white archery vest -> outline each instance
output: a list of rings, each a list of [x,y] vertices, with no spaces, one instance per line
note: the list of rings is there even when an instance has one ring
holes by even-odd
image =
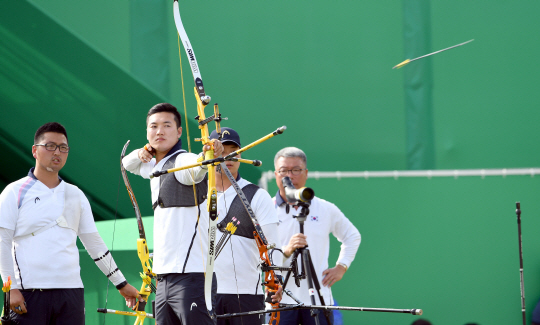
[[[57,219],[42,227],[29,233],[14,237],[14,241],[18,241],[33,236],[35,236],[56,225],[65,228],[72,229],[78,235],[79,224],[81,216],[81,203],[79,190],[77,186],[65,183],[64,200],[64,208],[62,214]]]

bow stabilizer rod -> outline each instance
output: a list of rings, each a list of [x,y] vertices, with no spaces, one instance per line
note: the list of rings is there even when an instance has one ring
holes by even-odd
[[[523,270],[523,262],[522,245],[521,222],[521,215],[520,202],[516,202],[516,210],[518,229],[519,248],[520,270],[520,283],[521,299],[521,303],[522,317],[523,325],[526,325],[526,312],[524,283]]]
[[[237,313],[222,314],[217,316],[218,319],[223,318],[241,317],[242,316],[252,315],[263,314],[281,311],[285,311],[301,309],[311,309],[334,310],[364,311],[371,312],[401,313],[405,313],[413,315],[423,315],[423,309],[402,309],[380,308],[358,307],[336,306],[307,305],[300,304],[296,305],[290,305],[280,304],[280,308],[276,309],[272,309],[256,311]]]
[[[287,128],[286,126],[282,126],[271,133],[251,143],[246,146],[235,151],[224,157],[226,160],[230,157],[233,157],[257,145],[275,136],[283,133]]]
[[[237,150],[230,154],[224,157],[220,157],[207,160],[194,164],[175,168],[170,169],[162,171],[157,171],[149,175],[150,178],[158,177],[165,174],[196,167],[205,165],[209,165],[216,166],[225,161],[238,161],[238,162],[251,164],[257,167],[262,165],[262,162],[258,160],[250,160],[234,157],[237,155],[275,136],[281,134],[286,130],[286,126],[282,126],[271,133],[253,142],[242,148]]]

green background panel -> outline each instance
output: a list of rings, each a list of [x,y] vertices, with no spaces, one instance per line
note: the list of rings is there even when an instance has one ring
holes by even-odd
[[[423,316],[361,312],[342,312],[347,324],[410,324],[415,318],[425,318],[438,325],[463,324],[470,322],[481,324],[519,324],[521,319],[518,236],[515,202],[521,201],[525,292],[529,320],[540,295],[540,282],[537,275],[540,270],[540,241],[534,232],[540,225],[540,204],[536,196],[540,188],[540,177],[508,176],[504,177],[414,178],[375,178],[309,179],[307,185],[315,190],[316,195],[336,204],[361,232],[362,242],[355,259],[345,277],[333,287],[333,293],[340,305],[407,309],[420,308],[424,310]],[[339,256],[340,243],[332,237],[329,265],[333,265]],[[269,183],[269,193],[276,193],[276,183]]]
[[[414,62],[397,71],[390,68],[406,58],[404,2],[383,0],[375,2],[342,1],[337,3],[301,0],[292,2],[216,1],[180,2],[182,19],[196,53],[208,94],[219,104],[222,114],[230,119],[222,124],[239,130],[244,145],[286,124],[288,131],[246,152],[243,158],[263,160],[263,167],[242,166],[241,175],[255,183],[261,171],[271,169],[275,152],[286,146],[298,146],[307,152],[309,170],[406,170],[407,120],[405,101],[406,69],[416,69]],[[177,41],[170,1],[145,12],[152,1],[134,0],[128,2],[67,0],[2,2],[0,13],[0,143],[5,151],[0,163],[0,186],[23,177],[34,163],[30,154],[33,134],[41,124],[55,119],[67,126],[72,152],[61,176],[83,189],[91,202],[96,221],[134,217],[119,175],[118,157],[126,140],[132,140],[129,150],[145,145],[144,118],[150,106],[167,100],[183,111]],[[364,241],[349,273],[334,289],[341,305],[426,309],[425,317],[440,325],[475,321],[481,324],[507,324],[519,322],[517,237],[512,203],[520,199],[523,204],[527,305],[530,312],[539,295],[534,235],[530,232],[537,227],[536,178],[507,177],[418,180],[359,180],[353,185],[349,181],[310,180],[318,195],[337,204],[360,229]],[[540,48],[538,24],[540,5],[537,1],[503,2],[458,0],[451,2],[429,2],[430,52],[475,38],[474,42],[432,57],[433,108],[433,141],[435,148],[435,169],[512,168],[537,166],[540,156],[537,146],[539,113],[539,67],[534,63]],[[103,278],[84,252],[81,260],[90,316],[94,300],[105,286]],[[415,316],[346,312],[347,323],[388,324],[409,324]],[[191,72],[184,56],[183,69],[191,139],[197,136]],[[144,216],[152,214],[148,182],[138,177],[130,177]],[[114,254],[130,280],[137,281],[138,262],[133,250]],[[164,38],[164,45],[158,49],[155,41]],[[193,144],[193,151],[200,151],[200,144]]]

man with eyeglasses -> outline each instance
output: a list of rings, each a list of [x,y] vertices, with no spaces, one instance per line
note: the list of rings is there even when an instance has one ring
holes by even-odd
[[[57,122],[42,125],[35,134],[32,154],[36,161],[35,167],[31,168],[27,176],[8,185],[0,195],[0,272],[4,283],[10,276],[13,282],[10,293],[11,316],[16,324],[26,325],[65,324],[85,324],[84,291],[80,275],[79,254],[76,241],[78,235],[88,252],[101,270],[113,283],[125,299],[128,306],[134,306],[139,295],[138,290],[129,284],[118,268],[96,228],[89,203],[83,192],[75,186],[67,183],[59,177],[58,173],[65,165],[70,148],[65,128]]]
[[[300,233],[299,222],[292,216],[300,214],[299,207],[293,206],[286,200],[285,190],[282,183],[282,178],[289,176],[295,189],[304,188],[308,178],[307,157],[303,151],[294,147],[288,147],[281,150],[276,154],[274,159],[276,182],[279,190],[273,198],[279,221],[278,226],[278,232],[285,260],[284,265],[290,264],[292,255],[296,249],[308,246],[317,277],[321,283],[321,293],[327,305],[334,305],[330,287],[341,279],[354,259],[361,240],[360,234],[357,229],[334,204],[314,196],[309,209],[310,212],[304,224],[304,234]],[[280,325],[316,324],[308,309],[300,310],[286,311],[281,313]],[[300,288],[292,282],[286,286],[297,297],[306,304],[311,303],[307,281],[302,279]],[[330,238],[331,233],[342,243],[340,254],[334,267],[329,268],[328,262]],[[320,312],[318,317],[321,325],[327,324],[324,312]],[[284,295],[282,303],[291,304],[296,303],[289,297]],[[316,303],[320,304],[319,297],[315,295]],[[330,312],[330,319],[333,324],[333,316]]]

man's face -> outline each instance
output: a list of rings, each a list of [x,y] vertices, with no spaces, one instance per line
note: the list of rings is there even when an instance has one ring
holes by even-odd
[[[147,139],[151,146],[158,152],[167,152],[176,144],[182,133],[182,128],[177,126],[172,113],[166,112],[160,112],[152,115],[148,118],[147,133]]]
[[[236,144],[229,142],[225,142],[227,143],[223,143],[224,151],[222,155],[223,157],[228,155],[236,150],[241,149]],[[226,161],[225,160],[226,167],[230,170],[232,174],[236,176],[237,175],[240,164],[240,162]],[[240,158],[242,156],[239,154],[234,157]],[[226,177],[226,174],[222,176]]]
[[[297,157],[280,157],[275,164],[275,172],[277,186],[279,187],[280,191],[285,192],[282,183],[282,179],[287,176],[290,178],[295,188],[298,189],[305,186],[308,176],[308,172],[305,164],[301,158]],[[296,175],[293,174],[293,170],[302,170]],[[279,172],[282,171],[282,173]]]
[[[54,172],[58,173],[62,169],[66,162],[68,155],[68,153],[59,152],[61,151],[58,147],[53,151],[49,151],[43,146],[38,146],[34,145],[32,148],[32,152],[33,156],[36,160],[36,168],[46,171],[50,172]],[[43,144],[68,145],[66,137],[63,134],[54,132],[45,132],[41,137],[41,138],[37,144]]]

